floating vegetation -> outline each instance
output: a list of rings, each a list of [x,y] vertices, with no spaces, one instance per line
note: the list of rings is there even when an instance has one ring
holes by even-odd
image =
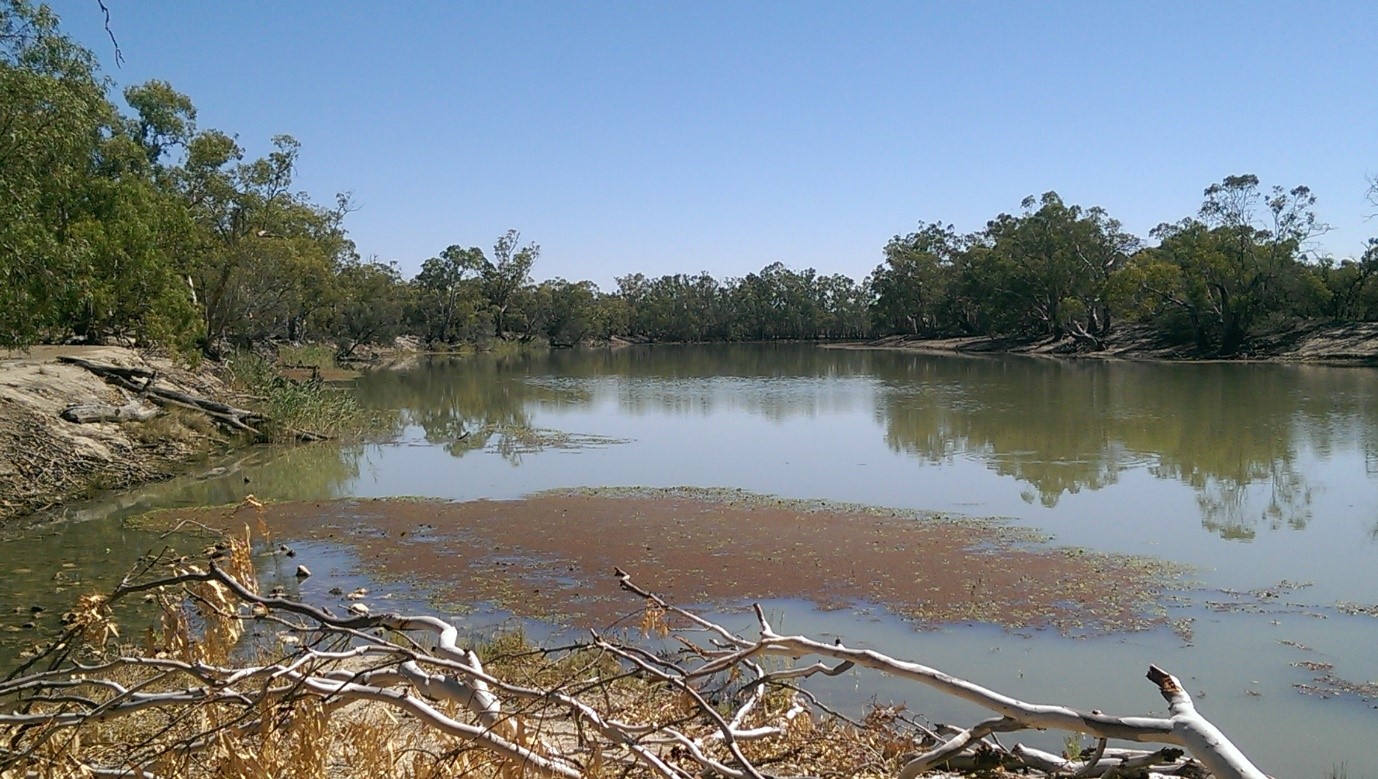
[[[267,505],[262,516],[274,537],[342,545],[379,581],[415,582],[441,602],[487,603],[519,617],[556,618],[563,627],[602,627],[621,618],[619,592],[606,573],[615,566],[641,572],[680,601],[730,608],[765,599],[803,598],[821,610],[883,607],[917,627],[978,623],[1025,631],[1049,628],[1076,638],[1171,627],[1183,635],[1187,623],[1169,623],[1166,602],[1187,569],[1162,560],[1034,544],[1043,537],[999,520],[981,520],[809,500],[790,500],[733,490],[623,489],[550,491],[520,500],[454,502],[367,500]],[[223,511],[177,510],[161,520],[192,519],[215,525]]]
[[[686,500],[698,502],[723,504],[729,507],[752,509],[760,508],[785,510],[806,514],[841,514],[941,522],[956,526],[997,532],[1001,541],[1040,544],[1052,541],[1053,536],[1039,530],[1015,525],[1011,517],[972,517],[925,510],[892,508],[854,502],[814,498],[804,499],[752,492],[741,488],[707,487],[682,485],[671,487],[625,486],[558,488],[533,493],[532,497],[584,496],[597,498]]]
[[[506,454],[510,452],[520,454],[533,453],[548,449],[567,450],[598,448],[628,443],[627,439],[591,434],[566,432],[552,429],[504,425],[506,426],[488,426],[478,432],[482,435],[495,435],[501,440],[488,444]]]
[[[1313,582],[1292,582],[1285,579],[1271,586],[1242,591],[1229,589],[1217,590],[1219,594],[1226,596],[1229,600],[1208,600],[1205,604],[1208,609],[1221,613],[1248,613],[1268,615],[1280,615],[1291,614],[1323,619],[1327,616],[1320,607],[1314,604],[1297,602],[1283,599],[1297,591],[1313,587]]]
[[[1378,605],[1365,605],[1348,602],[1339,602],[1336,606],[1337,610],[1344,614],[1354,616],[1365,616],[1378,618]]]
[[[1293,685],[1295,689],[1304,694],[1317,696],[1325,699],[1344,696],[1353,697],[1378,708],[1378,683],[1370,682],[1356,682],[1344,679],[1330,672],[1327,664],[1316,664],[1318,668],[1309,670],[1320,670],[1325,671],[1308,683],[1298,683]]]
[[[1297,641],[1285,639],[1279,639],[1276,643],[1302,651],[1314,651],[1314,648],[1308,645],[1297,642]]]

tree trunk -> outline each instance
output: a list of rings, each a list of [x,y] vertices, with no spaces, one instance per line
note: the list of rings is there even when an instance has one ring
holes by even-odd
[[[127,421],[142,422],[159,416],[163,413],[159,408],[146,406],[137,400],[131,400],[127,403],[117,407],[111,404],[99,402],[69,405],[59,414],[63,419],[79,424],[98,422],[123,422]]]

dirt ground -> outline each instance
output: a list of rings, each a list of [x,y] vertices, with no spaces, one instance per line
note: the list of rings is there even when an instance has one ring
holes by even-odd
[[[208,368],[192,371],[165,360],[125,348],[109,346],[37,346],[27,351],[0,350],[0,524],[101,490],[125,488],[171,476],[180,464],[223,447],[226,440],[200,415],[173,413],[145,422],[76,424],[58,416],[69,404],[104,402],[119,406],[128,400],[115,388],[81,367],[57,362],[58,356],[74,356],[110,365],[156,369],[161,385],[206,397],[223,397],[227,390]]]
[[[923,338],[895,336],[864,343],[839,345],[835,348],[879,348],[942,353],[1010,353],[1048,356],[1154,360],[1193,360],[1212,359],[1209,355],[1200,355],[1189,345],[1164,343],[1151,329],[1141,326],[1120,326],[1109,336],[1102,350],[1087,350],[1070,338],[1055,340],[1017,340],[981,336],[942,338]],[[1255,337],[1232,361],[1313,362],[1355,364],[1378,364],[1378,321],[1341,324],[1315,324]]]
[[[575,628],[605,628],[639,609],[639,600],[620,593],[613,571],[622,567],[640,584],[680,604],[720,606],[783,598],[803,598],[824,609],[884,606],[918,624],[982,622],[1018,629],[1053,628],[1072,636],[1138,630],[1166,624],[1162,596],[1182,572],[1164,561],[1050,547],[1007,525],[742,495],[733,499],[685,490],[620,494],[601,490],[546,494],[510,501],[449,502],[386,500],[269,504],[255,520],[248,509],[174,509],[144,520],[166,528],[188,519],[239,533],[247,522],[271,533],[274,544],[310,541],[342,545],[372,577],[418,585],[443,607],[482,605]]]

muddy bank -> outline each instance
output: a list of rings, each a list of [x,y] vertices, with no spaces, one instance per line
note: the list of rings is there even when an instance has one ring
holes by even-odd
[[[1146,629],[1165,623],[1161,599],[1180,572],[1165,562],[1048,547],[1024,532],[998,523],[799,503],[736,494],[732,499],[689,491],[662,491],[628,495],[605,491],[580,491],[509,501],[443,502],[384,500],[276,504],[264,507],[258,517],[224,508],[169,510],[143,520],[166,527],[188,519],[242,532],[244,523],[264,523],[274,540],[327,542],[344,546],[370,576],[421,585],[443,609],[491,607],[572,627],[606,627],[636,608],[636,601],[619,592],[612,574],[614,566],[628,570],[638,582],[680,603],[719,606],[782,598],[805,598],[825,610],[880,604],[919,624],[985,622],[1016,629],[1053,628],[1072,635]]]
[[[108,365],[156,370],[160,386],[204,397],[224,399],[229,393],[208,365],[192,371],[167,360],[120,347],[37,346],[27,352],[0,350],[0,526],[19,517],[108,489],[123,489],[172,476],[186,463],[227,447],[230,441],[208,418],[194,412],[172,412],[144,422],[99,422],[80,424],[61,418],[63,409],[73,404],[104,403],[119,406],[129,401],[120,391],[86,369],[56,361],[61,356],[72,356]]]
[[[1118,326],[1098,350],[1072,338],[1050,339],[1024,339],[977,336],[942,338],[895,336],[868,342],[830,345],[824,348],[865,349],[893,349],[937,353],[982,354],[1019,354],[1070,357],[1155,360],[1205,360],[1220,359],[1219,355],[1201,352],[1192,346],[1165,342],[1152,328],[1137,326]],[[1240,352],[1228,359],[1235,361],[1311,362],[1368,365],[1378,365],[1378,322],[1338,324],[1312,324],[1254,337]]]

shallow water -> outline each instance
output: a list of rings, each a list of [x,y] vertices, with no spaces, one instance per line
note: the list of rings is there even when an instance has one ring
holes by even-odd
[[[660,347],[436,362],[413,370],[371,374],[358,382],[366,403],[401,411],[399,435],[388,443],[346,448],[316,446],[240,457],[205,478],[190,477],[67,512],[81,522],[0,546],[0,573],[11,589],[4,611],[52,596],[54,571],[75,571],[97,583],[159,540],[114,521],[150,507],[232,502],[249,493],[269,499],[412,495],[456,499],[517,497],[542,489],[573,486],[698,486],[1005,518],[1054,534],[1057,543],[1159,557],[1196,566],[1201,589],[1170,609],[1173,619],[1194,619],[1190,643],[1165,630],[1078,641],[1046,632],[1018,636],[980,625],[919,633],[877,608],[858,614],[816,611],[794,601],[775,604],[789,629],[828,633],[924,662],[1012,694],[1128,714],[1163,711],[1162,701],[1142,675],[1151,661],[1185,677],[1201,708],[1271,774],[1322,777],[1343,761],[1351,777],[1378,776],[1377,702],[1303,695],[1292,687],[1315,676],[1290,664],[1310,660],[1334,663],[1336,675],[1355,682],[1378,682],[1378,618],[1343,614],[1337,603],[1378,604],[1378,370],[1286,365],[1178,365],[846,351],[792,346]],[[965,723],[973,714],[921,692],[886,686],[887,694],[912,697],[911,708]],[[839,695],[870,696],[859,676],[828,680]],[[329,549],[302,549],[328,566]],[[1218,592],[1257,590],[1271,595],[1233,596]],[[1279,590],[1282,580],[1310,586]]]

